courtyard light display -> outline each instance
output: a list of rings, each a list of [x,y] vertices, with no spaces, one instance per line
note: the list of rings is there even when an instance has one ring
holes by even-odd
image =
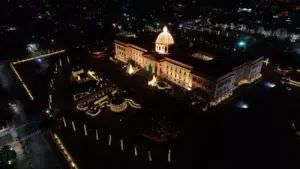
[[[126,110],[128,105],[125,99],[123,98],[113,98],[110,103],[110,110],[114,112],[118,113],[122,112]]]
[[[95,117],[99,115],[102,111],[104,108],[108,107],[112,112],[119,113],[124,112],[128,107],[129,106],[135,109],[140,109],[141,107],[141,105],[137,103],[136,103],[131,99],[122,98],[116,97],[118,98],[112,98],[110,102],[107,100],[109,100],[107,96],[106,99],[102,99],[102,101],[98,102],[92,107],[87,110],[86,111],[86,115],[93,117]]]
[[[89,75],[94,79],[94,80],[99,81],[99,79],[96,75],[96,74],[94,71],[90,71],[89,69],[88,74]]]
[[[132,99],[120,97],[116,97],[116,96],[120,91],[115,87],[103,78],[102,78],[92,71],[88,71],[89,76],[94,77],[90,80],[97,80],[94,86],[88,87],[90,88],[86,91],[73,95],[73,100],[75,101],[76,109],[81,112],[83,112],[87,115],[93,117],[95,117],[99,115],[104,109],[109,108],[110,111],[118,113],[125,111],[127,107],[131,107],[136,109],[140,109],[141,105],[134,102]],[[131,67],[133,70],[133,66],[128,66]]]
[[[85,82],[88,81],[93,80],[91,77],[87,76],[85,71],[81,68],[82,69],[74,69],[72,72],[72,74],[73,80],[79,83]]]
[[[128,74],[132,75],[134,72],[133,68],[131,64],[129,64],[128,73]]]
[[[157,86],[157,80],[154,74],[152,80],[148,82],[148,85],[153,87]]]
[[[163,81],[158,81],[157,83],[157,87],[159,90],[172,89],[171,85],[170,85],[167,83]]]
[[[110,87],[94,92],[92,92],[86,95],[81,97],[79,101],[78,101],[76,106],[77,110],[82,111],[88,111],[86,110],[90,109],[99,103],[100,103],[106,100],[107,99],[109,94],[114,95],[117,93],[117,90],[115,90],[111,87]]]

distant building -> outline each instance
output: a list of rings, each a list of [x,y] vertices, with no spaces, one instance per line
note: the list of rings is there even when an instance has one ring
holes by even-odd
[[[241,56],[239,58],[233,57],[217,57],[207,53],[203,52],[194,53],[192,56],[186,56],[188,53],[181,53],[185,51],[176,50],[175,46],[175,42],[172,36],[168,31],[166,27],[164,27],[163,32],[158,35],[155,42],[155,48],[146,45],[146,46],[135,39],[129,39],[115,40],[115,59],[125,63],[131,60],[137,63],[142,68],[155,75],[168,80],[188,90],[199,88],[204,91],[209,95],[211,103],[214,105],[229,97],[239,84],[250,83],[261,76],[261,68],[263,64],[263,57],[259,57],[254,59]]]

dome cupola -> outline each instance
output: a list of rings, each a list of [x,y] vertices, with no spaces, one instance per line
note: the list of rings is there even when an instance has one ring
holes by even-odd
[[[161,54],[168,54],[168,50],[169,46],[174,44],[174,40],[172,36],[168,31],[167,27],[166,26],[163,28],[163,32],[160,33],[157,38],[155,43],[156,43],[155,51]]]

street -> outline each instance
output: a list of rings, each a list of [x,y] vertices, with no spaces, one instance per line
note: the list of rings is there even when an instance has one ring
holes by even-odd
[[[17,100],[11,104],[11,110],[15,113],[14,119],[10,127],[10,131],[4,136],[0,137],[0,146],[7,144],[11,144],[17,153],[17,168],[22,169],[32,168],[39,169],[61,169],[68,168],[65,162],[64,157],[60,153],[56,145],[51,142],[53,142],[51,137],[49,137],[48,131],[42,131],[40,127],[40,122],[45,118],[41,111],[36,114],[31,112],[26,112],[25,107],[29,105],[24,105],[24,102]],[[48,86],[42,86],[38,88],[35,88],[35,92],[43,92],[48,90]],[[16,92],[14,97],[19,98],[21,94],[17,95]],[[14,144],[17,140],[18,144]],[[42,97],[37,99],[43,99]],[[17,81],[14,82],[18,83]]]

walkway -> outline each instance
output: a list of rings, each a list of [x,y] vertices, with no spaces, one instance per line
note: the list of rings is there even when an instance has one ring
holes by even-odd
[[[23,88],[25,89],[26,93],[30,99],[30,100],[34,100],[34,97],[24,81],[23,80],[19,74],[17,70],[16,70],[14,65],[18,64],[23,63],[34,60],[41,58],[52,56],[63,53],[66,51],[64,50],[58,50],[56,51],[51,53],[49,52],[46,54],[41,55],[39,56],[26,58],[18,61],[11,62],[10,65],[10,66],[17,78],[20,82]]]

